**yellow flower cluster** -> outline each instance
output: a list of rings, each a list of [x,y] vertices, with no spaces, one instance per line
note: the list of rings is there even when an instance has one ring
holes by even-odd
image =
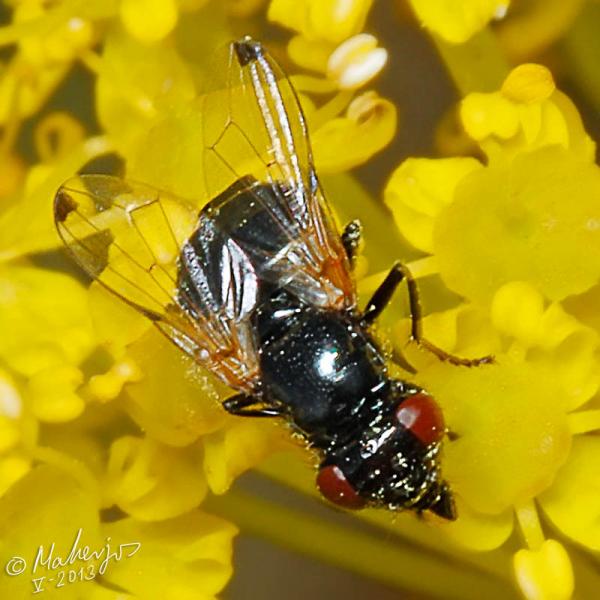
[[[21,0],[5,4],[12,21],[0,27],[0,45],[7,47],[0,74],[0,558],[1,570],[17,555],[32,560],[41,544],[66,557],[80,528],[80,547],[140,543],[140,550],[128,560],[113,561],[100,579],[75,580],[57,594],[94,600],[215,598],[231,577],[235,525],[206,511],[206,506],[254,532],[391,584],[439,595],[445,586],[436,579],[452,578],[463,598],[507,597],[506,571],[511,560],[517,585],[528,599],[568,599],[575,585],[568,539],[593,552],[600,551],[600,490],[596,474],[600,451],[599,364],[600,172],[594,161],[596,148],[571,100],[558,89],[548,67],[526,62],[503,74],[496,86],[476,85],[488,59],[496,66],[504,62],[483,51],[501,47],[509,58],[530,56],[565,33],[583,9],[581,1],[551,2],[564,18],[553,19],[543,2],[529,2],[512,16],[509,0],[409,1],[419,22],[431,33],[454,75],[476,55],[477,64],[459,106],[460,123],[478,157],[408,158],[391,174],[383,196],[394,222],[347,172],[382,151],[397,133],[397,106],[369,88],[385,65],[389,54],[366,28],[373,0]],[[363,258],[357,273],[382,269],[398,256],[369,249],[370,240],[384,237],[401,248],[401,236],[424,255],[409,266],[441,299],[423,321],[426,335],[442,348],[465,356],[496,355],[496,364],[470,369],[445,365],[407,342],[408,320],[395,322],[390,346],[418,371],[400,374],[430,390],[444,410],[451,440],[444,446],[443,471],[457,497],[459,519],[453,523],[417,523],[411,516],[361,513],[358,517],[427,549],[422,558],[390,541],[382,542],[245,494],[226,494],[239,474],[271,457],[262,468],[269,476],[315,495],[308,457],[277,424],[228,417],[217,402],[232,392],[170,345],[148,321],[82,275],[63,257],[51,214],[51,201],[60,184],[91,162],[117,154],[128,177],[202,203],[207,200],[201,155],[205,125],[212,115],[200,111],[202,96],[210,87],[210,55],[227,40],[266,29],[267,21],[292,33],[285,48],[273,47],[298,92],[310,128],[315,164],[341,216],[362,216],[370,265]],[[31,577],[0,574],[0,597],[17,598],[31,594]],[[79,107],[61,111],[48,102],[78,84]],[[429,559],[439,552],[474,568],[469,573]],[[598,585],[598,576],[578,563],[585,585]],[[505,545],[517,522],[525,544]],[[376,272],[358,283],[367,292],[383,275]],[[32,131],[33,151],[23,150],[28,130]],[[522,31],[536,32],[522,44]]]
[[[529,548],[514,555],[515,573],[523,591],[530,598],[569,598],[573,588],[573,576],[567,552],[557,540],[544,540],[534,501],[559,530],[595,551],[600,547],[599,529],[591,524],[599,517],[598,491],[591,465],[599,461],[597,437],[578,435],[598,429],[600,412],[580,409],[596,396],[600,382],[598,356],[600,332],[579,319],[577,311],[568,311],[564,299],[597,287],[600,276],[600,168],[593,163],[595,148],[570,100],[556,88],[550,72],[540,65],[525,64],[511,70],[498,92],[469,94],[461,103],[460,115],[465,131],[476,141],[488,160],[484,164],[473,158],[407,159],[392,175],[384,195],[402,233],[429,256],[419,264],[430,273],[437,273],[446,286],[465,300],[449,310],[427,316],[424,327],[439,344],[465,355],[496,354],[496,365],[450,373],[446,366],[409,351],[408,358],[418,369],[417,379],[441,400],[451,430],[458,438],[447,447],[445,470],[459,497],[460,520],[446,528],[451,536],[477,548],[495,548],[510,535],[515,514]],[[572,506],[583,498],[589,499],[575,511]],[[407,339],[400,329],[398,339]]]

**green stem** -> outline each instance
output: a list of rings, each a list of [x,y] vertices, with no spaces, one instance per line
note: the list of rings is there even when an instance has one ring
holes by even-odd
[[[511,588],[507,581],[495,577],[425,552],[409,543],[385,536],[346,527],[327,520],[263,500],[254,495],[231,491],[227,495],[207,501],[207,508],[238,524],[244,533],[259,536],[300,553],[351,571],[394,587],[426,594],[430,597],[444,599],[479,600],[484,597],[490,600],[511,598]]]

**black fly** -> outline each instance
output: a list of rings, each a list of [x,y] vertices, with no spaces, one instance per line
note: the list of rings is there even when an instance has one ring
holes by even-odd
[[[194,205],[149,187],[106,176],[83,175],[64,184],[54,198],[57,229],[77,262],[107,288],[147,316],[172,342],[239,392],[224,402],[224,408],[234,415],[285,418],[319,455],[317,485],[327,499],[348,509],[367,506],[431,511],[449,520],[456,517],[452,494],[439,473],[438,455],[445,428],[440,408],[424,390],[389,376],[384,355],[368,330],[403,279],[407,281],[410,295],[414,340],[449,362],[466,365],[488,362],[489,358],[470,361],[446,354],[421,337],[417,289],[407,270],[396,264],[363,311],[359,310],[351,269],[361,230],[355,221],[338,235],[313,168],[305,122],[293,88],[259,42],[246,38],[229,45],[223,80],[204,95],[204,171],[211,200],[196,217]]]

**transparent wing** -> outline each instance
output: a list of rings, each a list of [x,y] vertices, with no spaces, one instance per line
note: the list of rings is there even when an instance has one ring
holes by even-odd
[[[219,276],[225,278],[229,287],[217,298],[207,293],[197,313],[192,315],[181,306],[199,299],[187,299],[180,283],[180,266],[183,249],[198,224],[197,208],[190,203],[143,184],[127,182],[114,177],[98,175],[83,175],[67,181],[56,194],[54,206],[56,226],[60,235],[77,263],[91,276],[115,294],[149,318],[166,336],[195,360],[205,366],[231,386],[248,392],[254,389],[258,375],[256,356],[248,331],[248,326],[237,303],[248,300],[248,293],[243,293],[247,271],[243,255],[221,257]],[[205,270],[207,265],[199,265],[199,277]]]
[[[246,38],[229,45],[216,60],[212,71],[218,75],[208,86],[203,101],[204,129],[204,170],[208,197],[213,198],[227,190],[239,180],[249,176],[261,183],[271,184],[279,196],[278,211],[272,213],[272,218],[288,238],[287,251],[280,256],[277,270],[273,269],[280,281],[287,281],[287,287],[309,302],[324,307],[340,308],[354,306],[356,299],[346,255],[328,207],[324,199],[313,167],[310,146],[303,114],[296,95],[290,83],[272,58],[268,55],[259,42]],[[254,201],[262,204],[262,198],[256,193]]]

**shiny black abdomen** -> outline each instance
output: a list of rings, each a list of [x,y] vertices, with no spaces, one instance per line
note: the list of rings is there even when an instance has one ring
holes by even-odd
[[[262,391],[266,399],[285,404],[294,423],[315,441],[315,436],[329,438],[356,424],[356,416],[369,409],[366,402],[375,395],[380,396],[387,381],[383,357],[368,334],[359,326],[350,314],[313,308],[305,305],[289,293],[277,292],[255,312],[254,321],[260,356]]]

